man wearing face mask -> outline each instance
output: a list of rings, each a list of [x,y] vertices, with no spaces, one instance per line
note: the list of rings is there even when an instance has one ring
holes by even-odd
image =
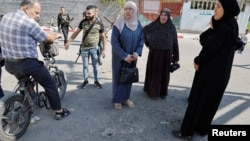
[[[9,73],[13,75],[19,80],[24,76],[31,75],[45,90],[48,95],[49,102],[51,107],[55,112],[55,118],[58,120],[70,114],[70,111],[65,108],[62,108],[57,88],[48,70],[44,65],[43,62],[38,60],[37,42],[51,42],[60,37],[60,34],[48,34],[43,31],[42,30],[36,21],[40,18],[41,6],[38,0],[23,0],[20,5],[20,9],[15,12],[9,13],[5,15],[0,23],[1,32],[0,33],[0,43],[2,51],[2,54],[5,59],[5,68]]]
[[[96,19],[96,8],[98,8],[94,5],[87,6],[85,13],[86,11],[85,19],[84,19],[80,22],[78,27],[76,31],[72,34],[65,46],[66,51],[68,49],[70,44],[78,35],[82,30],[83,32],[83,37],[90,28],[90,33],[89,32],[84,40],[82,40],[81,47],[81,54],[83,62],[83,75],[84,81],[79,88],[84,89],[88,86],[89,83],[88,78],[89,77],[88,70],[88,61],[89,55],[90,55],[92,62],[93,69],[94,75],[94,84],[98,89],[102,88],[102,86],[99,82],[98,58],[97,49],[98,49],[99,37],[101,37],[103,46],[102,57],[104,58],[106,54],[106,37],[104,31],[104,26],[102,22]],[[89,27],[93,24],[92,28]]]

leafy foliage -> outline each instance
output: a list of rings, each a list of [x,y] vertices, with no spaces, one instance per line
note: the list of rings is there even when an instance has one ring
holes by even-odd
[[[126,1],[127,0],[101,0],[101,3],[106,5],[111,4],[116,4],[118,6],[122,7]]]

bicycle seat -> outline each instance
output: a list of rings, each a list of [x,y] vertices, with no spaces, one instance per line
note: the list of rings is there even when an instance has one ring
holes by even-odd
[[[29,81],[30,81],[32,77],[29,75],[22,75],[24,76],[19,76],[17,77],[18,81],[18,83],[22,84],[23,83],[24,84]]]

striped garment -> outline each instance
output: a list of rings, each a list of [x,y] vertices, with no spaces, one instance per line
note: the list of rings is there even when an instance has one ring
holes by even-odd
[[[4,58],[22,59],[27,58],[38,58],[37,46],[37,42],[42,42],[43,40],[44,42],[47,37],[46,33],[42,31],[42,30],[37,22],[33,19],[29,17],[21,10],[17,10],[16,12],[9,13],[5,15],[0,23],[0,30],[1,28],[0,37],[0,45],[2,49],[2,54]]]

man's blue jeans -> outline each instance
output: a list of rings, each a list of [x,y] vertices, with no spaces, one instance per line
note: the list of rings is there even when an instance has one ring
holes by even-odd
[[[90,55],[91,59],[94,75],[94,80],[97,81],[98,81],[99,77],[98,62],[97,48],[98,46],[95,47],[90,49],[83,49],[82,47],[81,52],[81,54],[83,62],[83,76],[84,80],[88,80],[89,77],[88,68],[89,57]]]

